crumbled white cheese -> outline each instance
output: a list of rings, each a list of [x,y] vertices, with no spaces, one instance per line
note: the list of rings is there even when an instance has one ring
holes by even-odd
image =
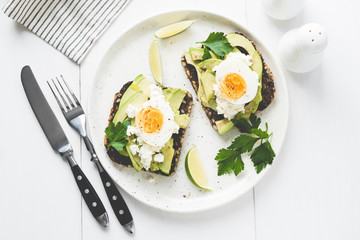
[[[149,147],[147,144],[141,146],[139,152],[139,156],[141,160],[142,166],[143,164],[144,169],[148,170],[150,167],[152,159],[152,156],[154,153]]]
[[[134,134],[137,134],[139,130],[137,130],[139,129],[133,126],[128,126],[127,129],[127,136],[130,136]]]
[[[131,146],[129,147],[132,154],[135,155],[140,151],[138,150],[140,150],[138,145],[134,144],[133,145],[129,145]]]
[[[157,162],[163,162],[164,160],[164,155],[160,153],[156,154],[154,156],[154,161]]]
[[[162,98],[165,100],[165,96],[164,96],[161,88],[154,84],[151,84],[150,87],[150,99],[159,98],[163,99]]]
[[[139,138],[138,136],[137,141],[139,145],[143,145],[144,143],[144,142],[140,136]]]
[[[135,107],[131,104],[129,104],[127,110],[126,108],[126,113],[129,118],[134,118],[136,115],[138,110],[139,109]]]

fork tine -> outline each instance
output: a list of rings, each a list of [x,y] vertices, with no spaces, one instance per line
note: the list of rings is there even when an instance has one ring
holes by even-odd
[[[64,106],[63,105],[55,93],[48,80],[47,83],[51,90],[58,104],[63,112],[65,112]]]
[[[65,106],[67,110],[71,110],[71,109],[63,96],[60,92],[59,89],[56,84],[53,78],[52,80],[53,84],[55,87]]]
[[[68,100],[68,101],[73,108],[74,108],[76,107],[73,101],[65,90],[63,86],[60,82],[58,78],[56,76],[56,79],[62,90]]]
[[[74,100],[78,106],[82,106],[81,105],[76,96],[68,85],[63,76],[61,75],[60,75],[68,90],[72,96]]]

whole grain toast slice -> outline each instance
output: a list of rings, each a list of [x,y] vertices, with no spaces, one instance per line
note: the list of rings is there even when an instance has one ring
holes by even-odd
[[[179,159],[182,146],[186,129],[180,128],[178,134],[172,134],[173,142],[173,147],[175,151],[174,154],[169,175],[165,174],[159,170],[155,171],[147,170],[148,172],[152,172],[156,174],[159,174],[167,176],[171,176],[175,173]],[[132,167],[132,164],[130,158],[122,155],[115,149],[112,146],[108,147],[108,139],[105,134],[104,143],[107,153],[112,161],[124,166]],[[115,94],[114,99],[113,105],[110,111],[109,120],[108,118],[109,124],[112,122],[115,115],[119,108],[119,104],[121,99],[123,95],[130,85],[131,85],[132,81],[129,81],[124,85],[119,92]],[[185,114],[189,116],[192,108],[193,102],[193,97],[188,91],[179,109],[181,114]],[[146,170],[142,169],[144,171]]]
[[[242,33],[236,32],[238,34],[242,35],[248,39],[252,44],[258,53],[261,58],[263,64],[262,85],[262,100],[259,105],[258,111],[261,111],[268,107],[273,100],[275,96],[276,92],[274,84],[274,79],[273,75],[268,66],[264,61],[262,55],[256,47],[255,43],[250,39]],[[182,56],[181,63],[184,69],[186,74],[192,85],[196,93],[198,92],[199,82],[196,69],[193,65],[187,63],[185,56]],[[201,104],[214,129],[217,130],[216,121],[224,119],[224,116],[221,114],[219,114],[214,110]]]

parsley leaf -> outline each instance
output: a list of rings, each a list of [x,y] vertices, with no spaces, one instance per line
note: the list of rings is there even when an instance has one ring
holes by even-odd
[[[260,129],[252,129],[251,132],[258,136],[262,139],[267,139],[269,136],[270,135],[266,132],[268,131],[264,131]]]
[[[215,55],[222,58],[223,57],[228,53],[232,51],[234,49],[233,48],[228,41],[223,32],[212,32],[208,37],[205,42],[198,42],[196,43],[201,43],[203,46],[207,47],[214,52]]]
[[[212,58],[212,57],[209,50],[208,51],[207,47],[204,47],[204,53],[202,57],[202,61]]]
[[[233,150],[237,150],[241,152],[241,153],[250,152],[255,144],[259,139],[259,138],[248,135],[244,135],[244,134],[236,138],[228,148]]]
[[[110,147],[110,146],[114,147],[117,151],[122,151],[124,147],[128,142],[127,138],[126,140],[127,134],[126,135],[127,128],[130,124],[130,122],[131,121],[127,120],[122,123],[120,123],[120,122],[115,125],[113,122],[110,122],[109,126],[105,129],[106,136],[108,137],[109,142],[108,146]]]
[[[252,133],[252,129],[257,129],[259,126],[262,120],[253,113],[252,112],[249,118],[249,121],[243,118],[237,119],[232,119],[232,121],[237,128],[243,133]]]
[[[261,119],[258,117],[253,113],[252,112],[249,118],[250,122],[252,126],[252,128],[258,128],[261,122]]]
[[[275,154],[268,140],[266,142],[259,145],[253,152],[250,157],[252,161],[254,164],[257,174],[258,174],[269,164],[271,165],[275,156]]]
[[[244,168],[244,164],[241,157],[241,154],[237,153],[239,152],[235,150],[224,149],[220,149],[216,157],[214,159],[218,161],[218,176],[225,174],[228,174],[234,171],[235,175],[237,176]]]
[[[272,148],[269,139],[272,134],[268,134],[268,127],[267,122],[265,131],[259,128],[261,121],[255,114],[251,114],[249,120],[241,118],[232,120],[234,124],[242,133],[236,138],[233,141],[227,148],[221,148],[215,158],[218,162],[218,175],[229,174],[233,172],[237,175],[244,169],[244,165],[241,154],[248,152],[250,152],[250,158],[254,165],[255,169],[258,175],[267,165],[271,165],[275,156],[275,153]],[[255,149],[252,148],[259,142],[260,142]]]
[[[238,119],[233,119],[231,120],[234,124],[240,131],[240,132],[245,133],[251,133],[252,127],[252,126],[246,119],[242,118]]]

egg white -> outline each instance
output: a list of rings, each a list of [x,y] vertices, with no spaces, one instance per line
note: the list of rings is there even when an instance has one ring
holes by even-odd
[[[127,113],[129,118],[135,118],[135,123],[138,114],[142,109],[146,108],[151,107],[159,109],[163,116],[163,123],[159,131],[152,133],[147,133],[142,131],[139,126],[128,126],[127,133],[128,136],[135,135],[137,136],[136,141],[139,146],[138,149],[133,148],[132,154],[139,154],[142,164],[145,169],[149,169],[151,161],[156,153],[157,157],[153,159],[159,162],[163,161],[163,157],[162,154],[158,153],[165,145],[170,139],[174,133],[178,133],[179,129],[179,125],[174,121],[175,114],[171,108],[169,102],[166,101],[161,89],[153,83],[150,87],[150,93],[151,91],[150,99],[137,108],[131,105],[130,104]]]
[[[175,115],[167,101],[165,101],[165,98],[154,98],[156,99],[151,99],[141,105],[137,112],[138,113],[145,108],[151,107],[159,109],[163,116],[163,123],[159,131],[152,133],[147,133],[140,130],[139,126],[135,126],[138,130],[137,135],[143,141],[149,145],[155,147],[163,147],[165,144],[171,137],[174,132],[178,133],[179,127],[174,120]],[[135,118],[135,122],[137,122],[136,117]]]
[[[225,118],[232,119],[239,112],[243,111],[245,104],[253,100],[257,93],[257,90],[259,86],[258,75],[255,71],[251,70],[250,66],[252,65],[251,61],[252,57],[238,52],[236,53],[229,53],[226,59],[213,69],[216,73],[216,83],[213,87],[215,92],[217,107],[217,112],[220,114],[224,114]],[[229,73],[236,73],[240,75],[244,80],[247,87],[246,91],[243,96],[236,100],[230,99],[226,96],[220,91],[220,80]]]

